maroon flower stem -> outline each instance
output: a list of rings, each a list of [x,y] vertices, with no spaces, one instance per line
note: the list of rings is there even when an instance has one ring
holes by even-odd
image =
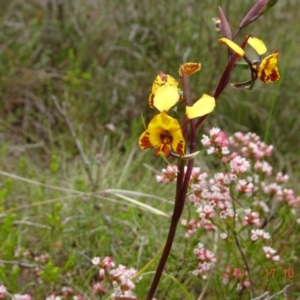
[[[216,90],[214,94],[214,97],[216,101],[219,95],[220,95],[227,85],[229,81],[230,76],[229,75],[230,71],[228,72],[227,68],[226,68],[222,75]],[[203,123],[206,118],[207,118],[208,114],[207,114],[203,116],[197,121],[197,122],[195,126],[197,128]]]
[[[230,73],[234,67],[236,62],[241,58],[236,54],[233,54],[229,60],[229,61],[220,79],[217,87],[213,96],[215,99],[216,100],[223,91],[227,85],[229,81],[230,77]],[[199,119],[195,126],[196,129],[202,124],[208,115],[204,115]]]
[[[149,291],[146,300],[152,300],[160,280],[163,270],[168,258],[174,239],[178,223],[184,207],[185,197],[182,199],[181,194],[182,196],[182,187],[184,176],[184,168],[185,164],[184,160],[180,160],[180,165],[177,179],[175,204],[168,235],[164,249],[157,268],[156,272]]]

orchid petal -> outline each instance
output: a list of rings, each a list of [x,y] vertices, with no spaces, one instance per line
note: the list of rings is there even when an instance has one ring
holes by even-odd
[[[203,94],[201,98],[196,102],[195,102],[193,106],[186,106],[186,113],[189,119],[194,119],[192,118],[200,117],[209,113],[214,109],[215,105],[215,101],[214,97],[210,96],[206,94]]]
[[[232,41],[226,38],[221,38],[220,40],[219,38],[219,42],[225,45],[232,50],[237,54],[242,57],[246,54],[245,53],[243,49],[235,43]]]
[[[253,37],[249,37],[248,41],[247,41],[250,46],[256,51],[258,55],[260,55],[264,54],[267,50],[267,49],[263,41],[259,39]]]
[[[155,93],[155,95],[153,99],[153,104],[160,112],[165,111],[167,111],[178,102],[180,96],[178,92],[178,88],[177,87],[166,84],[157,89]]]

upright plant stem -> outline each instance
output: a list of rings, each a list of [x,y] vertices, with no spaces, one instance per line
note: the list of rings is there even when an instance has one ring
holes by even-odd
[[[165,265],[171,249],[174,239],[178,223],[184,206],[184,198],[182,202],[181,195],[182,187],[184,176],[184,168],[185,164],[184,160],[180,160],[180,166],[179,171],[177,179],[176,190],[175,204],[167,239],[163,252],[158,265],[154,278],[147,296],[146,300],[152,300],[158,285]]]

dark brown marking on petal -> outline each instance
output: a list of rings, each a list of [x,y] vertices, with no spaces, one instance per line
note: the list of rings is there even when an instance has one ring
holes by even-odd
[[[152,92],[149,96],[149,104],[150,108],[154,108],[154,95]]]
[[[178,144],[176,150],[175,148],[176,153],[180,155],[181,157],[184,156],[184,142],[182,139]]]
[[[166,144],[162,144],[158,145],[155,149],[154,153],[156,156],[160,154],[165,155],[163,156],[169,157],[171,153],[171,146]]]
[[[150,141],[150,134],[147,130],[141,137],[139,141],[139,146],[143,149],[149,148],[153,146]]]
[[[280,76],[277,70],[275,69],[273,69],[270,75],[270,80],[274,82],[278,81],[280,77]]]

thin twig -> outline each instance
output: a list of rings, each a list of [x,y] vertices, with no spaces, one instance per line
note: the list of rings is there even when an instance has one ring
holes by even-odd
[[[12,261],[4,260],[0,260],[0,265],[3,264],[3,265],[7,264],[12,265],[17,265],[22,267],[31,268],[35,268],[37,267],[43,269],[44,267],[40,265],[36,264],[32,264],[24,262],[18,261]]]
[[[93,190],[97,190],[97,185],[93,178],[92,174],[90,161],[88,160],[87,156],[86,156],[80,141],[78,138],[76,133],[70,120],[67,115],[65,107],[62,108],[59,104],[55,96],[52,96],[52,99],[57,110],[64,118],[65,121],[72,136],[74,141],[83,161],[87,174],[92,185]]]
[[[237,246],[242,258],[245,265],[246,270],[247,270],[251,283],[253,282],[252,278],[251,271],[246,258],[239,241],[236,233],[234,229],[233,232],[233,233],[235,240]],[[251,291],[253,295],[254,293],[253,288],[251,288]]]
[[[49,229],[50,231],[51,227],[46,225],[31,222],[27,221],[14,221],[13,224],[16,225],[26,225],[30,226],[37,227],[45,229]]]
[[[285,286],[282,290],[277,293],[273,295],[269,296],[269,292],[266,292],[259,296],[255,298],[250,299],[253,300],[269,300],[273,299],[281,294],[282,294],[293,284],[288,284],[290,285]],[[267,296],[266,297],[266,298],[263,297]]]

